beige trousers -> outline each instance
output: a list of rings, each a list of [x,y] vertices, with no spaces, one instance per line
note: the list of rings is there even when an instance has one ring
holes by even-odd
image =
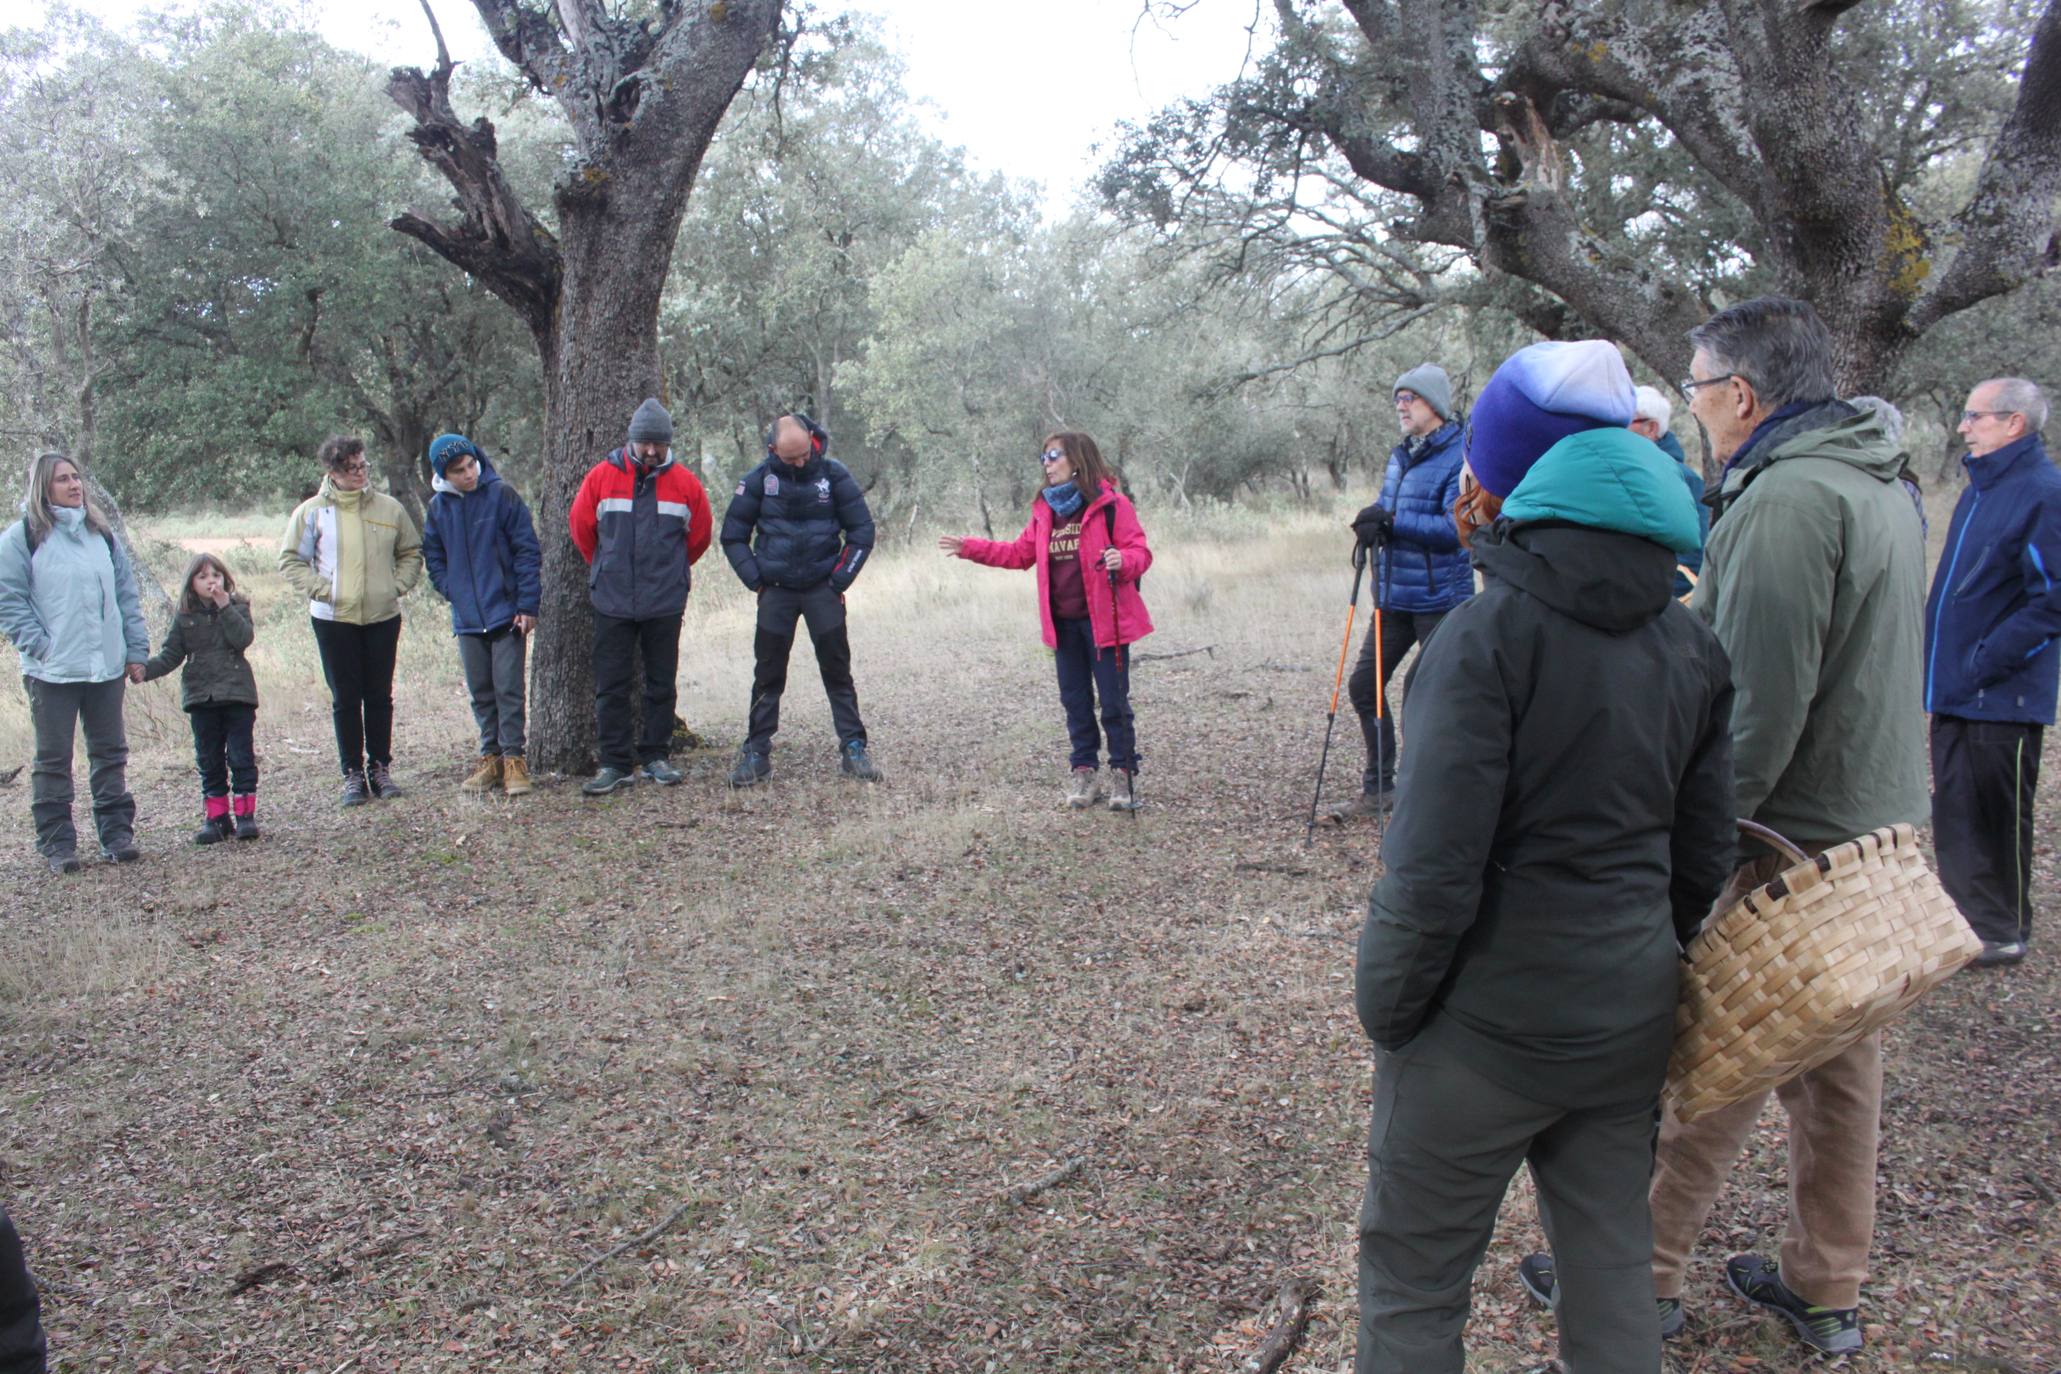
[[[1877,1148],[1882,1090],[1881,1037],[1877,1031],[1829,1061],[1773,1090],[1789,1120],[1789,1213],[1779,1255],[1783,1281],[1810,1304],[1834,1308],[1856,1308],[1872,1239]],[[1654,1229],[1653,1273],[1656,1297],[1679,1298],[1685,1266],[1710,1209],[1771,1094],[1762,1093],[1684,1125],[1670,1114],[1663,1119],[1650,1198]],[[1788,866],[1789,860],[1769,854],[1737,869],[1715,907],[1722,911]]]

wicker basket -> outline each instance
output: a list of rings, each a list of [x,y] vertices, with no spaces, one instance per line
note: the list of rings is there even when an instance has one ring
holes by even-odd
[[[1781,1084],[1827,1060],[1894,1018],[1980,952],[1980,942],[1923,860],[1912,826],[1889,826],[1832,848],[1814,860],[1769,830],[1743,822],[1740,829],[1793,858],[1794,865],[1706,924],[1689,948],[1666,1094],[1668,1109],[1685,1122]]]

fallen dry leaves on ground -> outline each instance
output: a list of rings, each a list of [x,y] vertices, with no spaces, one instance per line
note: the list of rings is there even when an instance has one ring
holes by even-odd
[[[1314,1317],[1287,1370],[1348,1369],[1370,1059],[1350,1009],[1351,954],[1378,842],[1365,825],[1302,838],[1345,585],[1313,552],[1305,562],[1153,576],[1158,635],[1135,672],[1147,808],[1140,818],[1059,808],[1065,732],[1032,623],[966,631],[945,611],[904,610],[897,642],[871,632],[864,586],[851,599],[861,696],[887,784],[869,790],[839,778],[813,672],[797,661],[771,786],[730,794],[719,750],[686,758],[687,783],[586,802],[562,779],[515,803],[458,798],[469,727],[456,674],[403,687],[400,774],[411,797],[338,813],[321,711],[261,712],[264,841],[195,851],[184,739],[146,741],[132,764],[148,861],[54,880],[31,865],[22,784],[0,792],[14,851],[0,999],[0,1180],[41,1278],[57,1367],[80,1371],[841,1370],[1231,1370],[1266,1336],[1269,1303],[1290,1276],[1315,1284]],[[2059,1365],[2054,962],[2045,946],[2018,971],[1960,975],[1892,1031],[1867,1352],[1844,1368],[2043,1374]],[[1770,1116],[1713,1214],[1690,1281],[1690,1331],[1670,1352],[1673,1371],[1787,1370],[1803,1363],[1789,1330],[1723,1294],[1723,1256],[1772,1244],[1785,1208],[1780,1120]],[[1540,1240],[1526,1182],[1519,1180],[1478,1281],[1470,1369],[1520,1371],[1551,1358],[1552,1327],[1515,1286],[1515,1260]],[[745,702],[694,694],[682,706],[696,727],[734,741]],[[1359,770],[1357,729],[1341,720],[1328,790],[1346,796]],[[748,645],[697,638],[692,611],[684,658],[749,655]],[[1082,1166],[1020,1203],[1009,1194],[1078,1158]],[[2057,883],[2046,853],[2036,895],[2050,909]]]

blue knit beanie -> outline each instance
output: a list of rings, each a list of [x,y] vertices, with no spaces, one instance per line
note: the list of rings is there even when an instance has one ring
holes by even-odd
[[[445,433],[435,437],[428,450],[430,464],[436,477],[443,478],[448,464],[454,457],[469,454],[476,459],[483,459],[484,455],[473,442],[464,436],[454,433]]]
[[[1564,437],[1590,429],[1628,426],[1637,413],[1634,386],[1618,349],[1607,341],[1591,340],[1574,342],[1543,342],[1523,348],[1502,363],[1478,396],[1469,419],[1465,459],[1477,482],[1495,497],[1506,498],[1538,458]]]

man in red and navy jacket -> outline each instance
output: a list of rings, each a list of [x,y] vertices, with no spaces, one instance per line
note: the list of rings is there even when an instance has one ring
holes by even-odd
[[[590,597],[594,613],[594,669],[600,771],[581,790],[600,796],[638,779],[672,785],[682,777],[667,759],[675,711],[678,644],[693,565],[709,547],[713,532],[712,510],[702,483],[669,451],[673,430],[671,416],[654,397],[640,404],[629,425],[626,444],[590,469],[568,511],[571,537],[590,566]],[[628,707],[633,658],[641,648],[644,670],[641,736],[633,741]]]

